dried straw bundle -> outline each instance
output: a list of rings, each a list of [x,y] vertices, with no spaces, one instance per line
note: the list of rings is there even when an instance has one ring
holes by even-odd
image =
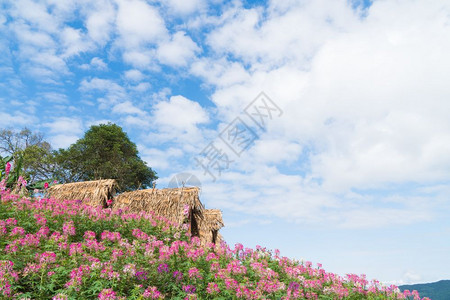
[[[185,216],[184,212],[185,206],[189,206],[189,213],[191,228],[190,228],[192,235],[198,235],[198,230],[197,221],[203,219],[203,213],[204,207],[199,198],[199,188],[195,187],[186,187],[182,188],[154,189],[149,189],[126,192],[119,195],[114,199],[113,210],[126,209],[130,212],[134,213],[138,213],[142,211],[148,212],[152,211],[157,215],[164,217],[173,222],[180,224],[185,220]]]
[[[50,187],[47,192],[47,197],[51,197],[60,200],[81,200],[85,204],[93,206],[100,206],[105,207],[107,206],[106,201],[113,198],[118,187],[116,180],[112,179],[103,179],[105,180],[100,180],[70,183],[55,185]]]
[[[210,243],[219,244],[223,237],[219,233],[219,231],[224,225],[222,217],[222,212],[217,209],[207,209],[203,211],[203,220],[199,220],[199,227],[200,239],[202,244],[206,245]]]

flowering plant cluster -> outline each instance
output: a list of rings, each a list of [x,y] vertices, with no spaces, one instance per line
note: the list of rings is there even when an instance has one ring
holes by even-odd
[[[58,201],[54,199],[20,197],[4,189],[0,194],[0,298],[13,299],[212,299],[420,299],[418,292],[400,292],[396,286],[384,286],[376,281],[369,282],[365,277],[349,274],[343,277],[325,271],[320,265],[314,266],[309,262],[299,262],[280,256],[278,251],[273,252],[261,247],[250,249],[238,244],[232,249],[225,243],[203,247],[198,238],[190,236],[185,230],[163,218],[150,213],[132,214],[125,211],[89,207],[78,201]]]

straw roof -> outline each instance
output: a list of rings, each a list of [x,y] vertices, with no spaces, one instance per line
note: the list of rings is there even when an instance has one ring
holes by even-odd
[[[191,220],[191,224],[203,219],[202,211],[205,209],[199,198],[199,188],[195,187],[184,187],[182,188],[152,189],[147,189],[128,192],[125,192],[117,196],[114,201],[113,210],[122,209],[128,209],[129,212],[136,213],[143,211],[147,212],[152,211],[157,215],[164,217],[175,223],[181,224],[185,218],[184,211],[185,205],[189,206]],[[192,232],[193,236],[196,233]]]
[[[85,204],[93,206],[99,206],[106,207],[106,201],[113,198],[118,187],[116,180],[112,179],[104,179],[101,180],[78,182],[54,185],[49,188],[47,192],[47,196],[60,200],[81,200]]]
[[[209,243],[219,244],[222,239],[222,237],[219,232],[219,231],[224,225],[222,217],[222,212],[217,209],[207,209],[203,211],[203,216],[204,216],[203,220],[199,220],[199,230],[201,243],[205,245]]]
[[[205,209],[203,212],[204,219],[203,220],[199,225],[200,228],[203,229],[219,230],[220,228],[224,227],[223,219],[222,218],[222,212],[218,209]]]
[[[189,230],[192,236],[199,236],[202,245],[206,245],[210,243],[220,243],[222,237],[218,231],[224,226],[222,218],[222,212],[217,209],[205,209],[199,198],[199,188],[195,187],[183,187],[184,188],[149,189],[126,192],[116,196],[112,208],[114,210],[122,209],[132,213],[148,212],[153,211],[156,215],[164,217],[173,222],[181,225],[185,220],[184,209],[187,204],[189,207],[189,222],[190,226]]]

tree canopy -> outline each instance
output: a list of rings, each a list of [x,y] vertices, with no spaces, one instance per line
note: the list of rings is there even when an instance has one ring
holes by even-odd
[[[53,174],[55,166],[51,146],[48,142],[44,140],[44,135],[39,132],[32,132],[29,128],[25,128],[19,131],[10,129],[4,129],[0,130],[0,154],[5,155],[12,156],[15,162],[19,157],[21,161],[21,175],[27,179],[29,185],[32,185],[40,181],[51,178]]]
[[[155,172],[139,157],[137,147],[129,138],[122,128],[115,124],[110,123],[91,126],[84,136],[67,149],[60,149],[55,152],[55,159],[57,166],[56,176],[60,182],[68,182],[111,178],[117,180],[121,191],[131,190],[149,187],[157,177]]]

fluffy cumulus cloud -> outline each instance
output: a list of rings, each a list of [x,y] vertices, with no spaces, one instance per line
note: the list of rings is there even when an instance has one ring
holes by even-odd
[[[140,0],[66,1],[20,1],[9,1],[2,9],[1,31],[11,38],[2,49],[4,67],[0,70],[6,79],[2,81],[2,87],[23,86],[23,75],[54,87],[29,95],[62,111],[86,112],[94,106],[128,127],[148,128],[138,135],[165,142],[175,142],[180,149],[194,151],[193,140],[205,145],[244,109],[261,91],[265,91],[285,113],[272,121],[250,149],[231,166],[227,180],[241,182],[240,174],[257,177],[262,168],[270,168],[279,185],[279,193],[293,195],[285,198],[287,208],[303,197],[326,199],[310,206],[319,210],[324,203],[349,203],[361,214],[376,203],[363,193],[368,190],[392,191],[392,185],[421,187],[449,181],[450,122],[447,117],[450,90],[445,78],[450,66],[448,33],[449,7],[443,4],[399,1],[376,1],[366,8],[346,1],[270,1],[264,5],[245,6],[239,0],[220,6],[200,0],[181,1],[173,0],[161,4]],[[191,100],[178,91],[186,77],[200,79],[198,88],[210,92],[208,103]],[[22,125],[27,123],[24,112],[35,113],[41,109],[36,101],[25,107],[19,103],[30,103],[19,88],[10,102],[11,107],[24,107],[22,112],[9,113],[4,119],[16,117]],[[432,213],[432,206],[423,210],[427,215],[416,214],[405,199],[400,200],[416,219],[424,219]],[[357,224],[349,214],[341,214],[336,223]],[[72,104],[69,90],[77,90],[81,105]],[[263,209],[264,205],[247,201],[248,209]],[[175,86],[177,97],[165,92],[168,86]],[[289,193],[285,182],[296,185],[296,192]],[[293,219],[299,219],[293,208],[286,210]],[[105,117],[96,115],[85,122]],[[277,211],[267,204],[267,212]],[[255,185],[241,189],[258,189]],[[396,218],[385,218],[387,224]],[[204,107],[213,104],[214,109]]]
[[[186,66],[189,60],[195,57],[195,53],[199,51],[199,47],[183,32],[180,31],[174,34],[169,41],[164,42],[160,44],[158,49],[157,56],[161,63],[176,67],[182,66]]]
[[[97,101],[101,104],[100,108],[104,109],[122,100],[126,100],[128,96],[127,95],[126,89],[114,81],[113,80],[98,78],[97,77],[90,79],[83,79],[80,85],[79,90],[84,93],[91,97],[97,97],[98,95]]]
[[[152,63],[154,54],[152,50],[157,43],[168,35],[164,20],[160,15],[157,8],[150,5],[143,1],[139,0],[127,1],[119,1],[119,6],[116,23],[117,30],[120,37],[117,43],[123,52],[123,57],[125,61],[135,67],[146,68]]]
[[[164,5],[166,5],[168,9],[168,11],[177,15],[181,15],[183,16],[191,14],[195,12],[198,12],[204,9],[206,5],[204,0],[170,0],[166,1],[165,1]]]
[[[148,163],[149,166],[156,170],[168,170],[173,169],[174,162],[183,157],[183,151],[179,149],[175,148],[170,148],[162,150],[155,148],[149,148],[142,145],[138,145],[138,149],[141,155],[141,158]]]
[[[202,138],[199,126],[209,121],[208,113],[196,102],[188,99],[182,96],[173,96],[166,101],[161,101],[154,105],[154,109],[152,117],[155,125],[157,125],[161,134],[160,137],[163,140],[170,140],[175,139],[183,141],[188,141],[195,142]]]
[[[32,125],[35,120],[36,122],[36,118],[32,118],[27,114],[22,112],[16,111],[18,112],[10,112],[12,113],[4,112],[0,112],[0,126],[4,127],[10,127],[12,123],[13,124],[20,126],[28,126]]]
[[[166,28],[164,22],[157,9],[144,1],[138,0],[131,1],[119,1],[119,7],[116,24],[124,46],[132,48],[149,43],[153,43],[166,34]]]
[[[133,103],[129,101],[125,101],[116,105],[112,108],[112,110],[114,113],[125,114],[144,115],[146,113],[134,105],[133,104]]]
[[[134,69],[133,69],[126,71],[124,75],[127,80],[136,81],[140,81],[144,78],[144,74],[138,70]]]
[[[303,177],[282,174],[293,171],[295,164],[288,168],[280,165],[273,175],[295,184],[276,194],[283,198],[274,207],[270,201],[250,201],[245,204],[250,211],[262,210],[301,220],[306,220],[300,212],[319,210],[315,217],[322,215],[346,226],[373,226],[396,223],[400,220],[429,220],[434,214],[434,205],[419,206],[422,202],[433,201],[432,195],[415,201],[408,197],[394,200],[388,196],[384,199],[388,203],[400,203],[397,209],[376,208],[379,198],[367,197],[361,190],[387,190],[394,194],[402,192],[392,186],[432,184],[449,181],[449,140],[450,124],[445,114],[448,109],[450,90],[445,80],[450,61],[446,54],[450,48],[448,38],[449,8],[439,4],[429,5],[423,2],[374,2],[364,18],[343,1],[336,1],[325,6],[320,1],[290,3],[288,11],[274,2],[264,11],[260,7],[244,10],[230,7],[229,20],[209,34],[207,41],[218,54],[226,53],[243,61],[228,61],[227,68],[241,69],[241,76],[230,85],[221,84],[230,80],[229,73],[213,64],[195,63],[192,68],[195,74],[202,75],[218,88],[211,98],[223,111],[232,110],[232,114],[224,114],[227,121],[236,114],[263,89],[286,111],[281,118],[272,122],[268,133],[256,143],[247,159],[251,162],[261,161],[261,166],[283,160],[283,151],[288,159],[299,158],[298,171]],[[332,206],[348,205],[354,208],[348,213],[328,208]],[[252,163],[241,161],[235,168],[251,168]],[[379,211],[377,219],[370,218],[369,210]],[[321,199],[305,205],[304,199]],[[234,182],[239,185],[242,179],[237,176]],[[281,180],[280,187],[272,183],[272,188],[283,187]],[[279,148],[271,146],[274,139]],[[354,194],[354,189],[360,190],[359,194]]]
[[[85,14],[85,26],[89,35],[90,39],[98,45],[103,46],[109,41],[114,30],[114,26],[116,17],[116,12],[115,5],[112,1],[108,0],[101,0],[97,1],[89,1],[87,6],[82,10]]]
[[[69,146],[82,136],[83,130],[84,129],[83,122],[79,118],[59,117],[60,118],[55,118],[51,121],[43,124],[43,128],[44,127],[52,145],[56,149],[61,148],[65,148]]]

